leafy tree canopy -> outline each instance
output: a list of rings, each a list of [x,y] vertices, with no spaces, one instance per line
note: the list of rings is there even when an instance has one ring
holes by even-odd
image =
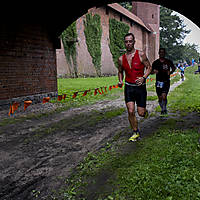
[[[197,61],[199,56],[198,47],[197,45],[193,44],[183,44],[183,42],[185,38],[191,31],[186,29],[186,26],[181,18],[173,13],[173,10],[160,6],[160,47],[166,48],[167,53],[167,57],[176,63],[177,62],[182,62],[186,61],[189,63],[192,59],[193,58]],[[132,3],[130,2],[122,2],[119,4],[130,11],[132,11]]]
[[[160,9],[160,47],[166,48],[166,50],[168,54],[168,58],[174,61],[182,60],[184,56],[183,48],[184,49],[183,41],[186,36],[186,35],[190,33],[190,30],[188,30],[185,28],[186,26],[180,18],[179,16],[175,15],[173,15],[173,11],[167,8],[161,6]]]

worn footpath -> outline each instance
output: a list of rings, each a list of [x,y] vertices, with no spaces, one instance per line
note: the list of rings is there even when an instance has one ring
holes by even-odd
[[[85,106],[78,108],[73,108],[59,113],[55,113],[38,118],[25,118],[10,124],[0,126],[0,199],[5,200],[9,200],[36,199],[37,196],[40,199],[53,199],[54,195],[54,191],[58,190],[65,182],[66,177],[70,175],[71,171],[79,164],[88,153],[96,151],[102,147],[108,142],[112,140],[115,135],[123,133],[124,136],[128,138],[131,132],[127,118],[127,114],[124,101],[124,96],[112,101],[102,101],[90,106]],[[141,122],[142,126],[142,131],[149,130],[148,135],[158,128],[155,123],[157,115]],[[42,108],[44,111],[55,109],[54,106],[38,104],[35,107],[36,112]],[[157,101],[148,101],[147,108],[151,114],[158,105]],[[182,82],[180,81],[171,86],[171,91]],[[7,115],[7,111],[0,112],[1,119]]]

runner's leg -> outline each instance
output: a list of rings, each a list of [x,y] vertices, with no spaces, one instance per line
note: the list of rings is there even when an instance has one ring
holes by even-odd
[[[137,109],[139,116],[144,117],[145,117],[147,110],[146,108],[141,107],[137,107]]]
[[[131,127],[134,131],[137,131],[138,127],[138,124],[137,119],[135,115],[135,102],[130,102],[126,103],[126,104],[128,112],[128,117]]]
[[[146,86],[141,86],[140,89],[138,88],[136,99],[137,109],[137,113],[138,111],[139,116],[147,118],[148,114],[148,112],[146,108],[147,96]]]
[[[167,110],[167,94],[166,93],[162,93],[162,99],[163,111],[166,112]]]
[[[163,112],[164,108],[163,110],[163,100],[162,95],[160,96],[158,96],[158,101],[161,108],[161,112]]]

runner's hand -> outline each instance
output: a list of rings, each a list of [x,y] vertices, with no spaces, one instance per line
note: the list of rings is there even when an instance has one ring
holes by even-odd
[[[144,78],[142,77],[137,77],[136,84],[139,86],[143,84],[144,82]]]
[[[122,81],[118,83],[118,85],[121,89],[123,85],[123,81]]]
[[[152,71],[156,74],[158,74],[158,70],[153,69],[155,70]]]

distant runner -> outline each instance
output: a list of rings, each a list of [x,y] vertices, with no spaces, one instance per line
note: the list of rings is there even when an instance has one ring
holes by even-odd
[[[169,91],[170,85],[170,74],[171,74],[175,71],[176,67],[174,66],[173,62],[168,59],[165,58],[165,54],[166,52],[164,48],[160,48],[159,53],[159,59],[155,60],[152,65],[152,74],[155,73],[156,73],[156,90],[158,98],[158,101],[161,108],[161,114],[167,114],[167,96]]]
[[[129,140],[132,141],[136,141],[136,140],[140,135],[140,133],[138,127],[138,123],[137,119],[135,115],[135,101],[137,105],[137,111],[140,117],[146,117],[148,116],[148,112],[146,109],[146,99],[147,95],[146,86],[146,79],[149,75],[152,69],[152,68],[149,61],[144,52],[137,50],[134,48],[135,42],[135,38],[133,34],[129,33],[125,35],[124,40],[125,43],[126,53],[120,57],[119,56],[118,63],[119,67],[118,68],[119,87],[122,87],[123,81],[123,72],[125,72],[125,100],[128,112],[128,117],[133,133]],[[146,72],[144,73],[145,68],[146,68]]]
[[[194,58],[192,58],[192,68],[194,66],[195,62]]]
[[[194,72],[196,73],[194,74],[200,73],[200,59],[199,57],[198,64],[198,70]]]
[[[181,74],[181,78],[183,82],[184,80],[184,72],[185,68],[182,63],[180,66]]]

